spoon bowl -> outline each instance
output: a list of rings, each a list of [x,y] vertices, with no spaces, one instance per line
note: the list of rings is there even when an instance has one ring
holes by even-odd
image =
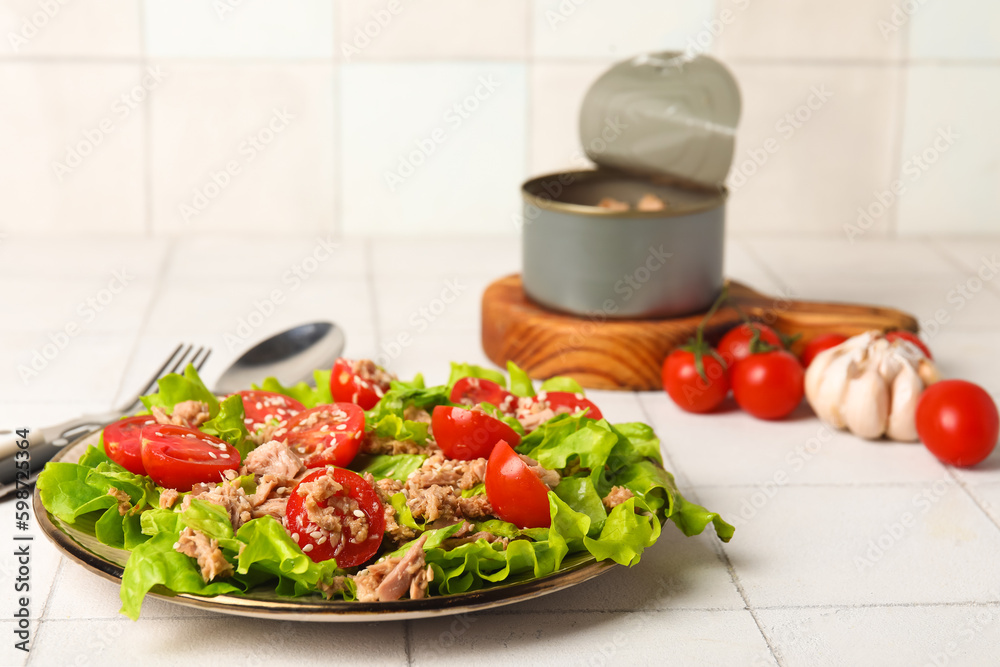
[[[283,384],[289,385],[302,381],[312,384],[312,370],[319,368],[329,368],[342,353],[346,343],[346,338],[342,329],[331,322],[313,322],[300,325],[276,334],[259,342],[241,355],[219,377],[214,386],[216,393],[225,394],[249,388],[252,383],[258,383],[268,376],[274,376]]]

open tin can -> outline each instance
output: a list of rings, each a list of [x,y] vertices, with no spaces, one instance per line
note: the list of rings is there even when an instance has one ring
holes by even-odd
[[[741,98],[734,77],[720,62],[706,56],[687,57],[674,52],[639,56],[614,66],[589,88],[580,113],[580,139],[588,156],[597,166],[592,170],[566,172],[529,179],[522,187],[524,206],[522,282],[527,296],[546,307],[572,314],[603,318],[665,318],[707,309],[723,286],[723,257],[726,190],[723,182],[731,165]]]

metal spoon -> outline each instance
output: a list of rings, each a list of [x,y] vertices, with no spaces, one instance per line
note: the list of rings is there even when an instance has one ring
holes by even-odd
[[[312,370],[319,368],[329,368],[342,353],[346,340],[341,328],[330,322],[313,322],[288,329],[259,342],[241,355],[218,378],[214,390],[216,394],[226,394],[245,389],[269,376],[273,376],[286,385],[304,381],[313,384]],[[31,474],[27,483],[21,482],[21,488],[34,482],[43,466],[71,440],[101,428],[122,414],[108,414],[74,420],[58,430],[63,435],[51,442],[32,444],[29,449]],[[0,459],[0,499],[14,491],[16,478],[15,455],[11,454]]]

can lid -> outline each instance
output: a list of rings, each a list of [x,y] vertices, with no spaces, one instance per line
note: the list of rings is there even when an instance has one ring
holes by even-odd
[[[580,139],[587,156],[598,165],[648,177],[660,177],[704,187],[716,188],[722,185],[730,169],[734,153],[735,131],[741,108],[739,88],[731,72],[717,60],[705,55],[689,56],[676,51],[641,55],[615,65],[593,83],[584,98],[580,116]]]

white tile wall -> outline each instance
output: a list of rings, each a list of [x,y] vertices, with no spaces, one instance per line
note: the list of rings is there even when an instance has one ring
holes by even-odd
[[[28,57],[34,56],[137,57],[142,53],[140,37],[140,2],[133,0],[89,0],[85,3],[65,2],[39,2],[35,0],[3,0],[0,4],[0,54]]]
[[[167,61],[160,64],[166,80],[151,102],[150,161],[153,176],[151,212],[154,231],[189,236],[194,230],[216,232],[332,231],[335,202],[335,136],[334,69],[331,63],[280,63],[245,65]]]
[[[144,12],[143,30],[149,55],[153,57],[225,57],[290,59],[295,58],[329,58],[334,52],[334,0],[224,0],[208,3],[197,0],[142,0]]]
[[[928,234],[939,232],[954,234],[994,234],[1000,231],[1000,195],[996,186],[1000,181],[1000,165],[997,148],[989,138],[996,135],[995,120],[1000,111],[1000,70],[991,67],[946,65],[915,65],[909,69],[906,93],[906,110],[901,154],[902,166],[899,176],[909,187],[900,200],[899,233],[904,234]]]
[[[797,3],[780,0],[720,0],[715,20],[705,27],[713,37],[717,32],[718,54],[724,58],[741,59],[745,58],[783,60],[797,59],[810,60],[822,59],[841,60],[888,60],[901,58],[904,31],[881,27],[881,23],[889,19],[898,0],[849,0],[835,4],[817,3]]]
[[[347,64],[341,70],[341,157],[343,166],[343,230],[349,234],[511,233],[518,200],[517,186],[525,175],[525,66],[521,64],[435,62],[403,65]]]
[[[917,59],[967,59],[986,60],[1000,58],[1000,8],[996,4],[974,0],[952,0],[948,3],[918,2],[919,10],[912,12],[909,43],[910,57]]]
[[[528,54],[528,32],[525,28],[530,0],[510,0],[499,3],[488,0],[441,0],[431,3],[422,3],[409,0],[354,0],[340,3],[338,52],[344,62],[367,60],[403,60],[412,58],[507,59],[524,59]]]
[[[577,112],[586,87],[611,62],[640,52],[665,49],[706,50],[728,62],[741,82],[746,105],[738,139],[741,162],[769,136],[778,138],[779,151],[732,197],[730,230],[838,236],[899,176],[912,152],[924,149],[941,123],[962,126],[964,139],[864,230],[869,237],[915,234],[995,234],[998,136],[990,126],[998,111],[1000,9],[982,0],[907,3],[880,0],[821,5],[761,0],[509,0],[443,0],[432,4],[403,0],[93,0],[83,3],[0,0],[0,181],[9,186],[0,199],[0,232],[40,234],[96,232],[186,235],[177,207],[238,152],[245,133],[257,131],[274,103],[298,105],[296,124],[199,216],[199,224],[221,231],[326,230],[358,235],[517,234],[509,221],[524,177],[578,163]],[[507,77],[505,85],[400,192],[387,193],[382,176],[428,130],[483,71]],[[64,183],[53,177],[52,163],[109,111],[151,62],[173,73]],[[803,103],[812,84],[827,84],[835,96],[791,137],[781,136],[775,124]]]

